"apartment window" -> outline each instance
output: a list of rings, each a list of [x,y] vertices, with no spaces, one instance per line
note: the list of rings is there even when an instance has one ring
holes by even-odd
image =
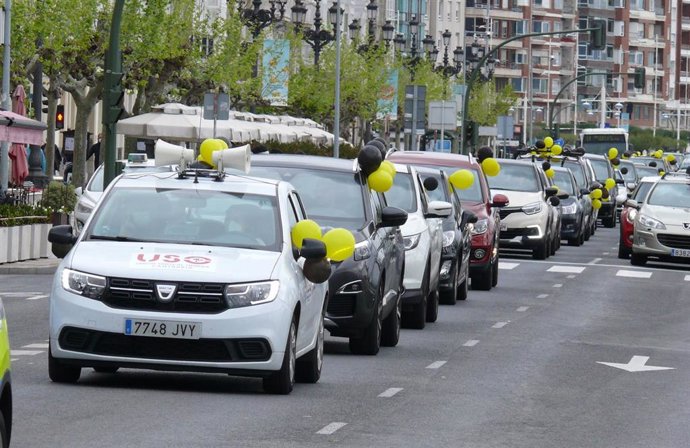
[[[608,18],[607,21],[607,33],[612,34],[614,33],[614,19],[610,18]]]
[[[631,51],[629,54],[628,63],[631,65],[643,65],[644,61],[644,56],[643,52],[639,51]]]
[[[581,29],[585,29],[589,27],[588,18],[589,17],[582,17],[582,16],[578,18],[578,28]]]
[[[609,44],[607,44],[606,49],[606,59],[608,60],[612,60],[614,55],[614,50],[613,45]]]
[[[509,22],[507,21],[501,21],[500,24],[500,37],[503,38],[507,38],[509,34]]]
[[[558,21],[554,21],[556,22],[553,22],[553,31],[561,31],[563,28],[562,22]]]
[[[578,6],[583,7],[588,7],[589,5],[588,0],[578,0]]]
[[[584,60],[588,59],[588,45],[585,41],[585,43],[579,43],[578,46],[578,59],[580,59]]]
[[[202,39],[201,46],[201,50],[204,55],[207,56],[211,55],[213,52],[213,38],[203,37]]]
[[[532,92],[535,93],[541,93],[546,94],[547,92],[547,80],[545,79],[537,79],[533,78],[532,81]]]
[[[441,21],[443,19],[444,13],[444,2],[442,1],[439,2],[439,8],[438,17]]]
[[[457,2],[455,13],[455,20],[458,21],[460,20],[460,12],[462,7],[460,2]]]
[[[486,29],[487,24],[485,18],[475,17],[465,18],[465,25],[466,35],[471,35],[474,33],[482,32],[483,33]]]
[[[527,55],[524,53],[515,53],[513,58],[513,62],[516,64],[522,65],[526,63],[527,59]]]
[[[556,77],[551,79],[551,95],[555,96],[561,89],[561,84],[560,79]]]
[[[536,7],[543,7],[543,0],[533,0],[533,5]]]
[[[564,6],[564,4],[563,0],[554,0],[554,9],[562,10]]]
[[[533,21],[533,32],[538,33],[545,32],[549,32],[550,30],[549,26],[549,22],[539,21]]]
[[[521,78],[511,78],[511,84],[514,92],[525,92],[525,80]]]
[[[609,7],[618,8],[625,8],[625,0],[608,0],[608,3]]]
[[[515,22],[515,33],[516,35],[520,35],[527,34],[528,26],[528,21],[526,20],[522,20],[524,21],[519,21]]]
[[[644,10],[644,0],[630,0],[630,9],[633,10]]]
[[[629,25],[629,37],[631,40],[634,39],[643,39],[644,37],[644,26],[642,23],[636,22],[630,22]]]

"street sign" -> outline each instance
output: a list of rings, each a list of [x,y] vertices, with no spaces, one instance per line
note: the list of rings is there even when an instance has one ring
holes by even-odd
[[[453,129],[456,127],[457,117],[457,103],[452,101],[431,101],[429,104],[429,112],[427,128],[435,130],[443,130]]]
[[[439,152],[444,152],[448,153],[452,151],[451,150],[452,143],[450,140],[446,139],[444,140],[436,140],[434,146],[434,151]]]
[[[229,95],[226,93],[208,92],[204,94],[203,118],[209,120],[229,120]]]
[[[646,356],[633,356],[630,361],[626,364],[605,362],[597,362],[597,363],[608,366],[624,370],[628,372],[654,371],[667,370],[672,370],[676,368],[669,367],[651,366],[645,364],[650,358]]]
[[[425,128],[425,112],[426,86],[416,86],[408,85],[405,89],[404,120],[404,133],[418,135],[423,135]]]
[[[514,121],[512,116],[497,116],[497,138],[501,139],[510,140],[514,138]]]

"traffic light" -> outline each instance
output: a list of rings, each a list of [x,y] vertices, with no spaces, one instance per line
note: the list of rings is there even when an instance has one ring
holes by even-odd
[[[64,105],[57,105],[57,107],[55,117],[55,129],[58,130],[64,129]]]
[[[42,96],[42,106],[43,104],[42,110],[43,114],[46,114],[47,116],[48,110],[48,103],[49,101],[47,97],[43,95]]]
[[[591,28],[595,28],[590,33],[590,48],[593,50],[606,50],[607,28],[607,21],[601,19],[591,20]]]
[[[639,67],[635,69],[634,74],[634,87],[637,89],[644,89],[645,85],[646,73],[646,71],[644,67]]]
[[[124,105],[124,93],[121,82],[124,75],[123,73],[109,72],[106,75],[106,86],[110,86],[110,89],[105,91],[104,100],[104,114],[108,123],[113,124],[119,120],[125,112]]]
[[[466,121],[464,125],[463,133],[464,135],[464,141],[469,144],[471,144],[473,140],[474,130],[475,126],[474,122],[470,121]]]

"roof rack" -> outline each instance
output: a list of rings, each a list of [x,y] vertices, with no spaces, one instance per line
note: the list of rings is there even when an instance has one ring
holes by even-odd
[[[185,179],[194,176],[194,183],[198,183],[198,177],[209,178],[213,178],[217,182],[222,182],[227,174],[223,171],[220,171],[215,169],[195,168],[188,168],[190,167],[182,168],[178,168],[177,172],[178,174],[178,179]]]

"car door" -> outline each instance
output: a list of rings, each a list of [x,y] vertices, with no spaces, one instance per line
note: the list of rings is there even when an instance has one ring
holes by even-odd
[[[463,219],[464,210],[462,206],[461,201],[455,190],[450,191],[451,201],[452,202],[455,215],[455,220],[458,227],[458,232],[461,232],[461,255],[459,259],[460,263],[459,272],[463,272],[464,267],[468,265],[471,248],[471,241],[470,232],[468,228],[468,224]]]
[[[402,268],[402,263],[399,263],[400,257],[395,239],[400,235],[400,231],[398,227],[380,227],[385,199],[382,193],[371,191],[369,196],[373,219],[372,223],[375,230],[372,236],[377,249],[374,255],[380,271],[385,272],[384,297],[391,291],[397,291],[401,279],[400,275]]]
[[[430,274],[435,277],[436,281],[432,283],[433,288],[437,286],[440,273],[440,266],[443,240],[442,219],[436,218],[425,219],[430,233],[430,252],[429,256],[430,262]],[[428,212],[428,208],[429,200],[421,178],[416,172],[415,174],[415,187],[420,202],[421,210],[425,216]]]

